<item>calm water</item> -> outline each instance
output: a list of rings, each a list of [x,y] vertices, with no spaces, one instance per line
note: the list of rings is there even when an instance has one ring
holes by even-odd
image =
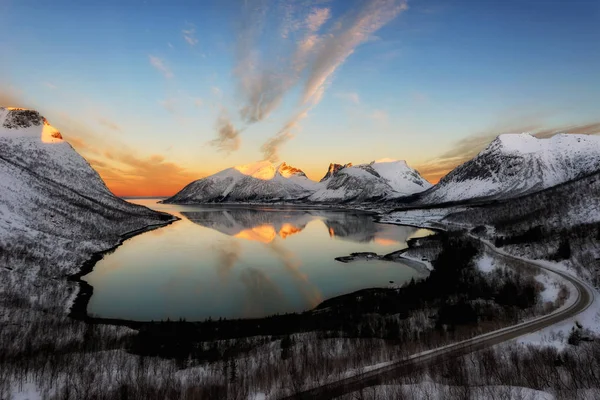
[[[428,235],[430,231],[410,227],[378,224],[367,214],[350,211],[209,206],[179,206],[158,204],[156,198],[131,201],[176,215],[183,219],[166,227],[145,233],[128,240],[113,253],[105,256],[84,279],[95,288],[87,312],[101,317],[140,320],[178,319],[201,320],[208,318],[246,318],[311,309],[325,299],[364,288],[389,286],[389,281],[399,284],[425,275],[422,271],[403,264],[381,261],[358,261],[347,264],[335,261],[336,257],[367,251],[385,254],[404,248],[409,238]]]

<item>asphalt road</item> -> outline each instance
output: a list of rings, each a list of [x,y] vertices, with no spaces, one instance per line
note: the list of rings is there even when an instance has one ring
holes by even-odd
[[[431,363],[436,363],[496,345],[545,328],[575,316],[584,311],[594,302],[595,290],[584,282],[564,272],[549,268],[541,263],[515,257],[497,249],[487,241],[482,241],[489,249],[504,257],[526,263],[539,268],[553,272],[572,284],[576,291],[576,300],[568,306],[557,310],[545,316],[540,317],[512,326],[491,332],[466,340],[414,355],[386,366],[295,394],[285,399],[331,399],[369,387],[383,384],[416,368],[422,368]]]

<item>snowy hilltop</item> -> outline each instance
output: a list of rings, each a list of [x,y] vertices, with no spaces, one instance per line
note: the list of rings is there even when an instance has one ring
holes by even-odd
[[[37,112],[32,110],[0,107],[0,207],[0,264],[8,268],[0,268],[0,291],[6,296],[17,296],[33,306],[44,308],[55,307],[66,310],[76,290],[76,286],[66,281],[65,276],[78,272],[82,265],[95,252],[106,250],[117,244],[125,233],[152,225],[168,222],[172,217],[127,202],[113,195],[98,175],[90,166],[62,137],[59,131]],[[18,279],[19,285],[12,284]]]
[[[600,169],[600,137],[591,135],[559,134],[550,138],[540,139],[528,134],[502,134],[475,157],[454,169],[432,188],[420,195],[417,204],[431,204],[471,200],[492,200],[512,198],[542,190],[592,173]]]
[[[324,178],[319,182],[311,181],[302,170],[283,163],[277,166],[267,161],[233,167],[191,183],[164,203],[183,203],[244,202],[291,202],[314,203],[334,203],[357,202],[393,198],[420,192],[432,186],[403,161],[385,159],[367,164],[352,166],[352,164],[331,164]]]
[[[343,166],[336,164],[332,164],[324,178],[320,181],[320,186],[316,192],[308,199],[312,202],[362,202],[389,199],[409,195],[423,191],[431,187],[430,183],[423,178],[417,171],[409,167],[406,162],[387,159],[383,159],[366,164],[358,165],[347,164]]]

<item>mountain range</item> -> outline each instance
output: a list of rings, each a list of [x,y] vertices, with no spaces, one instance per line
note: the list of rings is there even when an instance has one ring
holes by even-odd
[[[323,204],[336,204],[386,202],[400,206],[418,207],[449,203],[497,200],[513,198],[542,190],[587,175],[600,169],[600,137],[588,135],[560,134],[542,139],[523,133],[500,135],[474,158],[457,167],[433,186],[403,161],[385,159],[355,166],[351,164],[330,164],[325,176],[318,182],[312,181],[301,170],[283,163],[277,167],[266,161],[231,168],[191,183],[174,196],[164,201],[166,203],[281,202]]]
[[[331,164],[325,176],[318,182],[310,180],[303,171],[284,163],[277,166],[267,161],[233,167],[204,178],[192,182],[171,198],[164,200],[165,203],[209,203],[232,202],[282,202],[337,203],[360,202],[397,198],[422,191],[432,186],[404,161],[385,159],[361,165],[342,164]]]

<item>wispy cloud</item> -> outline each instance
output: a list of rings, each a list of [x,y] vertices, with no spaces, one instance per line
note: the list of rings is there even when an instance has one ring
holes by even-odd
[[[242,104],[239,110],[241,120],[248,125],[262,121],[280,107],[285,96],[295,87],[299,85],[301,89],[301,96],[296,109],[286,124],[261,147],[267,159],[276,159],[279,148],[293,137],[291,129],[297,128],[300,120],[307,117],[308,111],[320,102],[335,72],[355,50],[358,46],[370,40],[376,31],[393,19],[406,8],[406,0],[369,0],[361,3],[359,9],[350,11],[336,19],[329,7],[312,5],[307,3],[286,3],[281,7],[269,8],[266,1],[246,2],[238,38],[234,75],[237,80],[238,94]],[[265,34],[264,26],[268,15],[270,20],[281,21],[281,43],[277,43],[277,38]],[[357,105],[360,101],[357,94],[350,94],[346,99]],[[273,51],[260,51],[264,46],[263,39]],[[273,12],[280,14],[272,17]]]
[[[287,122],[276,135],[270,138],[261,146],[261,150],[263,153],[263,158],[272,162],[275,162],[279,160],[279,151],[282,146],[294,137],[292,130],[298,130],[300,122],[308,116],[309,111],[319,103],[324,93],[324,88],[321,88],[317,94],[312,100],[314,102],[303,109],[299,111],[293,116]]]
[[[43,86],[44,85],[47,88],[53,90],[57,89],[57,86],[49,82],[44,82]]]
[[[279,159],[279,151],[280,147],[293,138],[293,134],[288,130],[286,130],[268,139],[261,147],[261,151],[263,152],[263,158],[272,162],[277,162]]]
[[[240,136],[240,131],[235,128],[226,111],[223,108],[216,122],[217,138],[209,142],[210,145],[217,147],[218,150],[223,152],[230,153],[239,149],[241,141]]]
[[[196,29],[194,25],[190,24],[189,25],[189,26],[181,31],[184,39],[189,45],[194,46],[198,43],[198,40],[195,35],[196,35]]]
[[[270,138],[260,147],[263,154],[263,158],[272,162],[277,162],[279,159],[279,151],[282,146],[294,137],[292,130],[298,128],[300,121],[307,118],[309,109],[304,110],[299,112],[290,118],[290,119],[277,134]]]
[[[167,67],[163,59],[160,58],[152,55],[149,55],[149,60],[151,65],[164,75],[164,77],[168,79],[173,79],[174,75],[171,70]]]
[[[103,117],[100,117],[98,120],[99,124],[114,131],[120,131],[121,129],[119,125],[114,122],[107,119]]]
[[[199,178],[205,174],[194,172],[175,162],[169,160],[163,155],[159,154],[141,155],[134,149],[130,148],[109,132],[99,133],[85,123],[75,117],[63,113],[51,121],[61,132],[67,141],[81,154],[86,158],[91,165],[100,175],[112,192],[118,195],[145,196],[160,196],[173,194],[182,188],[191,181]]]
[[[406,1],[388,0],[374,0],[366,2],[364,6],[357,11],[353,11],[342,17],[329,33],[324,36],[315,53],[315,58],[309,69],[309,75],[304,85],[303,96],[303,103],[307,103],[328,80],[342,63],[355,51],[356,47],[365,42],[378,30],[387,23],[396,17],[399,13],[407,8]]]

